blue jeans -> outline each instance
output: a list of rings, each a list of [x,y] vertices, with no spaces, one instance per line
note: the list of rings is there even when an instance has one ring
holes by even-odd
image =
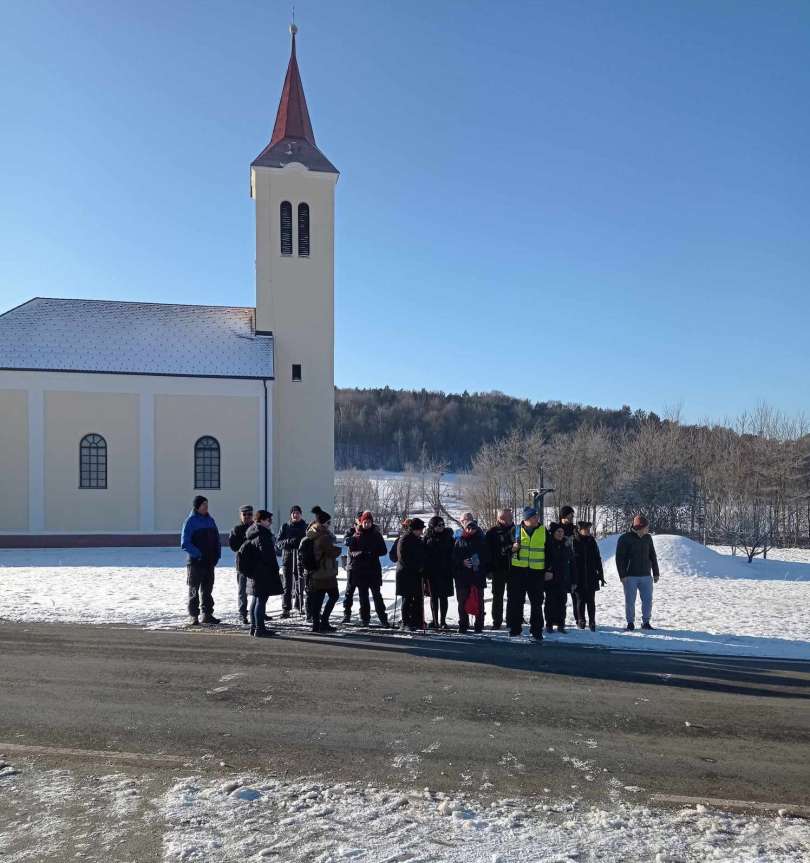
[[[251,634],[265,629],[265,624],[264,620],[267,598],[254,595],[250,597],[249,615],[251,630]]]
[[[637,591],[641,596],[642,606],[642,622],[649,622],[651,617],[653,600],[653,579],[651,575],[642,577],[626,577],[623,582],[625,597],[626,617],[627,623],[634,623],[635,617],[636,595]]]

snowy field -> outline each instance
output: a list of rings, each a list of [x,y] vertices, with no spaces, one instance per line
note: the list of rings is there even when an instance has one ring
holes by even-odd
[[[569,629],[568,633],[546,635],[550,641],[625,649],[661,650],[801,659],[810,659],[810,628],[805,610],[810,607],[810,553],[793,550],[771,552],[770,558],[748,564],[744,557],[725,555],[679,536],[656,536],[655,541],[661,568],[661,580],[656,587],[653,621],[656,631],[625,633],[623,596],[613,560],[616,536],[600,541],[608,585],[597,594],[597,633]],[[184,554],[177,548],[126,549],[97,549],[0,550],[0,619],[28,622],[126,623],[153,628],[174,628],[186,624]],[[233,556],[227,549],[218,569],[214,593],[216,614],[226,622],[237,623],[237,603]],[[393,566],[386,565],[383,590],[391,619],[396,619]],[[477,635],[428,635],[432,638],[508,638],[504,630]],[[277,617],[281,600],[276,597],[269,602],[269,613]],[[339,603],[331,620],[339,624],[343,611]],[[276,622],[281,626],[301,626],[299,619]],[[453,599],[450,620],[456,619]],[[487,623],[490,599],[487,593]]]
[[[42,860],[46,848],[50,858],[109,862],[136,859],[132,849],[143,851],[142,839],[148,836],[164,863],[234,863],[245,860],[275,860],[323,863],[508,863],[528,861],[535,863],[649,861],[653,863],[805,863],[810,857],[810,823],[785,814],[762,816],[722,813],[701,806],[655,809],[633,802],[633,789],[614,788],[606,805],[594,806],[573,795],[566,801],[501,799],[486,804],[466,796],[449,797],[425,788],[406,793],[373,785],[339,784],[261,776],[191,776],[162,785],[153,777],[116,773],[79,777],[66,770],[38,770],[26,761],[0,770],[0,794],[12,813],[0,827],[0,858],[17,863]]]

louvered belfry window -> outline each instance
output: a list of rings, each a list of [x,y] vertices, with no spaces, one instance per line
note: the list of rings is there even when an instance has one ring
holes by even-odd
[[[195,471],[195,489],[220,489],[220,446],[217,440],[210,436],[203,436],[196,442],[194,451]]]
[[[288,201],[283,201],[280,206],[280,250],[282,255],[287,256],[291,256],[293,252],[292,223],[292,204]]]
[[[298,256],[309,256],[310,252],[310,212],[308,204],[304,203],[298,204]]]
[[[80,440],[80,488],[91,489],[107,489],[107,447],[106,440],[99,434],[87,434]]]

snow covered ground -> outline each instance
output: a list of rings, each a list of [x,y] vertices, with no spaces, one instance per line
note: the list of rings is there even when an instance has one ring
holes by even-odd
[[[624,633],[624,602],[613,559],[617,537],[609,537],[599,543],[606,563],[607,587],[597,594],[598,632],[575,630],[547,636],[549,640],[585,646],[604,646],[622,649],[660,650],[810,659],[810,629],[805,612],[810,605],[810,559],[801,560],[802,552],[777,559],[777,552],[748,564],[744,557],[731,557],[679,536],[656,536],[655,541],[661,568],[661,580],[656,587],[653,621],[656,631]],[[0,550],[0,619],[30,622],[126,623],[154,628],[183,626],[186,620],[184,555],[178,548],[126,549],[99,549]],[[226,551],[218,571],[214,595],[217,615],[234,624],[237,620],[236,587],[232,553]],[[395,616],[393,568],[388,564],[384,574],[384,593],[391,618]],[[466,638],[506,639],[504,630]],[[279,614],[280,598],[271,599],[268,613]],[[343,614],[339,604],[332,618],[335,623]],[[301,625],[296,619],[278,624]],[[456,617],[451,599],[451,620]]]
[[[0,856],[11,863],[45,859],[78,859],[109,862],[145,858],[145,838],[165,863],[228,863],[246,860],[306,861],[310,863],[485,863],[588,861],[655,861],[659,863],[704,863],[802,863],[810,858],[810,823],[785,814],[762,816],[724,813],[700,806],[658,810],[633,802],[633,791],[617,783],[605,804],[596,807],[573,795],[566,801],[501,799],[486,803],[469,796],[448,797],[425,788],[406,793],[383,787],[358,784],[330,784],[314,779],[292,780],[260,775],[195,775],[164,784],[149,776],[135,777],[122,773],[80,777],[66,770],[42,770],[25,761],[0,771],[0,799],[8,816],[0,826]]]

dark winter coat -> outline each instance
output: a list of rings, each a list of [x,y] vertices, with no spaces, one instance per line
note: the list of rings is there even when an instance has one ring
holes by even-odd
[[[516,529],[514,524],[508,526],[497,523],[486,532],[486,537],[490,558],[490,570],[493,574],[508,575],[510,569],[512,554],[512,547],[515,541],[515,533]]]
[[[283,562],[288,564],[301,542],[307,531],[307,525],[303,518],[296,522],[290,521],[282,525],[281,531],[277,541],[277,547],[282,553]]]
[[[283,594],[283,587],[279,574],[279,569],[274,536],[270,530],[259,524],[252,524],[246,532],[246,541],[240,549],[240,557],[250,554],[255,563],[247,578],[247,594],[253,596],[266,597]],[[253,546],[253,550],[245,551],[247,544]]]
[[[397,596],[409,596],[420,593],[423,588],[422,582],[426,560],[425,547],[421,538],[409,530],[400,537],[397,542],[396,592]]]
[[[387,554],[388,550],[384,539],[376,526],[372,526],[369,530],[359,529],[347,540],[347,573],[353,585],[359,588],[368,588],[382,585],[382,570],[380,558]]]
[[[429,584],[431,597],[448,597],[454,595],[453,570],[453,558],[454,540],[452,531],[446,528],[440,532],[435,532],[428,527],[424,541],[426,561],[425,566],[425,576]]]
[[[574,552],[576,563],[576,582],[574,587],[582,592],[596,591],[600,589],[600,584],[603,580],[603,568],[600,551],[596,539],[592,536],[577,535],[574,540]]]
[[[462,588],[474,585],[483,590],[486,584],[486,575],[489,570],[490,562],[489,550],[484,533],[479,527],[475,526],[472,530],[464,530],[455,543],[453,551],[453,573],[457,588]],[[476,555],[478,559],[476,568],[471,568],[464,565],[465,560],[473,559]]]
[[[188,556],[188,563],[196,562],[214,566],[219,561],[221,554],[221,543],[218,528],[212,516],[199,514],[196,510],[192,510],[187,517],[183,525],[181,533],[181,546]]]
[[[232,551],[236,553],[236,570],[241,573],[240,564],[240,559],[239,550],[246,540],[246,535],[247,531],[253,524],[245,524],[241,522],[234,526],[230,532],[228,540],[229,546]]]
[[[543,582],[546,587],[554,587],[568,592],[572,585],[577,583],[577,575],[576,562],[573,550],[565,538],[559,542],[550,536],[546,546],[546,574],[553,572],[553,578]]]
[[[620,578],[653,576],[657,579],[659,575],[658,562],[652,538],[648,533],[642,536],[631,530],[622,535],[618,540],[615,559],[618,573]]]

